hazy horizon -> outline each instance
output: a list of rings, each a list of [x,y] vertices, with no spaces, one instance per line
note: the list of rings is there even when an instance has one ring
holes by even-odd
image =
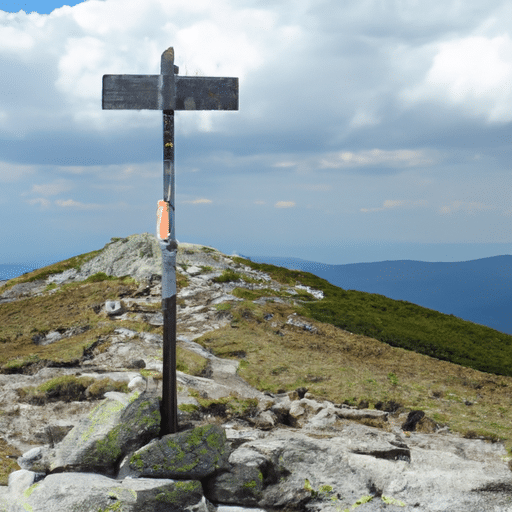
[[[224,251],[217,245],[213,244],[203,244],[209,245],[228,255],[234,254],[249,257],[255,261],[260,259],[285,258],[306,261],[326,265],[343,265],[363,263],[376,263],[390,261],[415,261],[429,263],[455,263],[502,256],[510,256],[510,254],[482,255],[481,257],[457,260],[441,261],[429,261],[416,258],[409,258],[405,257],[393,259],[394,258],[386,258],[364,261],[352,261],[337,263],[331,263],[314,259],[301,258],[292,255],[260,254],[248,254],[238,251]],[[59,262],[82,253],[76,252],[71,254],[44,260],[35,260],[24,262],[14,262],[0,263],[0,280],[4,279],[5,272],[13,272],[15,267],[20,267],[19,273],[7,278],[10,279],[16,277],[30,270],[39,268]],[[101,249],[103,247],[94,247],[89,250]],[[485,252],[485,247],[481,247],[480,250]],[[199,243],[195,241],[189,241],[189,243]],[[474,252],[477,252],[478,248],[473,248]]]

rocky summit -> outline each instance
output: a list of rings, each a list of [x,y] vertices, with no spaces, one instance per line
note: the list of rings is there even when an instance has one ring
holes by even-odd
[[[137,512],[350,511],[440,511],[461,512],[512,511],[512,478],[507,451],[501,442],[458,433],[413,407],[393,402],[374,404],[329,399],[326,376],[313,364],[340,330],[299,314],[304,303],[324,300],[323,292],[295,279],[279,279],[269,271],[254,270],[247,261],[201,245],[179,243],[177,262],[178,433],[160,436],[162,361],[161,260],[157,239],[148,233],[112,240],[105,248],[30,273],[7,282],[0,289],[0,306],[7,318],[0,331],[2,345],[0,383],[0,512],[132,511]],[[292,351],[306,346],[313,370],[301,381],[292,376],[290,382],[310,382],[309,386],[273,390],[270,377],[279,378],[291,369]],[[273,352],[272,368],[267,372],[263,349]],[[254,367],[250,383],[241,376],[248,367]],[[248,341],[241,350],[231,340],[240,337]],[[397,388],[397,376],[392,373],[390,386]],[[290,353],[289,358],[277,351],[283,347]],[[392,349],[379,345],[380,354]],[[348,341],[353,333],[342,333]],[[344,349],[349,358],[349,341]],[[339,365],[337,372],[349,371]]]

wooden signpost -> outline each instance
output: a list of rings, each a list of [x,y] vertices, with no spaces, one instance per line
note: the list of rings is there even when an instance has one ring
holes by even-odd
[[[179,69],[174,64],[174,50],[171,46],[161,55],[161,75],[103,75],[102,109],[163,110],[163,201],[159,201],[158,208],[159,221],[157,227],[157,234],[162,252],[162,307],[164,323],[163,330],[163,386],[160,435],[178,432],[177,409],[176,365],[176,265],[177,243],[175,236],[175,180],[174,157],[174,110],[238,110],[238,78],[204,77],[178,76]]]

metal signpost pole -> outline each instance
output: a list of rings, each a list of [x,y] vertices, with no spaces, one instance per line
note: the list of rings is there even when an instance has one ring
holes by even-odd
[[[102,109],[146,109],[163,110],[164,200],[159,202],[160,212],[162,218],[157,227],[157,233],[162,253],[162,308],[164,321],[163,338],[163,386],[160,435],[178,432],[177,409],[176,363],[176,266],[177,244],[175,237],[175,180],[174,157],[174,110],[238,110],[238,78],[202,77],[178,77],[178,67],[174,65],[174,51],[171,46],[161,55],[161,75],[103,75]]]
[[[161,435],[178,432],[177,403],[176,363],[176,329],[177,325],[176,294],[176,267],[177,245],[175,237],[175,179],[174,156],[174,110],[163,110],[163,184],[164,204],[167,205],[169,232],[167,238],[159,241],[162,252],[162,294],[163,330],[163,379],[161,425]],[[178,69],[174,67],[174,50],[170,48],[161,55],[161,74],[174,77],[174,72],[178,73]]]

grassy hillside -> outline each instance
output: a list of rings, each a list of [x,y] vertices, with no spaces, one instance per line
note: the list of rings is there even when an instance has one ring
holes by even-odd
[[[195,340],[222,357],[240,360],[240,375],[257,388],[274,392],[304,387],[320,398],[373,408],[421,409],[433,420],[469,437],[482,436],[491,440],[504,439],[508,448],[512,447],[510,396],[512,385],[512,336],[402,301],[395,301],[379,295],[341,289],[312,274],[254,262],[241,258],[232,258],[236,263],[267,272],[277,281],[288,285],[302,284],[324,291],[325,299],[317,300],[305,292],[294,298],[302,300],[296,307],[270,302],[262,306],[251,301],[261,296],[293,296],[285,291],[235,289],[233,294],[245,300],[235,304],[218,304],[217,309],[231,311],[232,323]],[[162,334],[162,328],[129,321],[116,321],[99,317],[94,310],[106,300],[129,296],[138,286],[131,278],[110,278],[104,275],[92,276],[86,282],[68,284],[52,294],[52,285],[43,296],[0,305],[0,366],[4,372],[24,371],[24,367],[50,360],[63,364],[73,364],[99,341],[119,326]],[[31,272],[8,282],[0,291],[20,282],[32,281],[72,267],[77,268],[100,251],[96,251]],[[87,325],[87,330],[78,335],[47,346],[35,346],[31,338],[52,329],[62,330]],[[189,352],[178,348],[178,370],[200,375],[204,365]],[[318,330],[314,333],[286,324],[287,316],[293,313],[306,317]],[[177,291],[188,285],[186,278],[178,273]],[[223,280],[235,281],[240,277],[234,272],[226,272]]]
[[[218,305],[231,310],[233,317],[231,325],[209,333],[195,340],[220,357],[240,360],[240,375],[258,389],[276,392],[305,387],[314,395],[334,402],[393,411],[423,410],[429,418],[469,438],[482,438],[492,441],[503,440],[507,449],[512,450],[510,395],[512,380],[507,362],[511,356],[510,343],[512,336],[402,301],[395,301],[379,295],[343,290],[312,274],[253,262],[240,258],[232,258],[237,262],[268,273],[277,281],[291,285],[299,283],[324,291],[325,298],[319,301],[311,297],[295,307],[269,302],[262,307],[251,302],[263,295],[288,295],[283,292],[277,294],[270,291],[235,289],[232,294],[247,300],[233,305]],[[288,316],[294,313],[307,317],[318,332],[314,334],[286,323]]]
[[[323,291],[325,296],[323,300],[304,305],[301,314],[324,323],[328,323],[351,332],[371,337],[391,345],[482,371],[499,375],[512,376],[512,336],[481,325],[476,324],[404,301],[393,300],[381,295],[342,289],[308,272],[289,270],[271,265],[255,263],[238,257],[239,262],[249,266],[254,269],[271,273],[283,282],[299,281],[303,284]]]
[[[42,296],[22,299],[0,305],[0,373],[24,372],[28,368],[35,365],[42,366],[47,360],[62,365],[77,365],[80,358],[90,351],[108,335],[114,333],[115,328],[124,327],[163,335],[163,327],[156,327],[135,321],[117,321],[97,314],[106,300],[120,299],[136,291],[138,283],[128,276],[118,278],[102,273],[98,273],[81,282],[71,283],[61,286],[58,290],[55,284],[48,285]],[[98,250],[38,269],[8,281],[0,289],[0,294],[17,284],[36,281],[72,268],[79,269],[81,265],[96,256],[101,251]],[[75,327],[84,332],[48,345],[34,345],[33,338],[53,330],[62,332]],[[177,290],[187,286],[187,278],[179,273],[177,279]],[[187,361],[179,368],[184,371],[194,364],[193,357],[183,354]],[[156,305],[154,309],[160,309],[160,305]]]

